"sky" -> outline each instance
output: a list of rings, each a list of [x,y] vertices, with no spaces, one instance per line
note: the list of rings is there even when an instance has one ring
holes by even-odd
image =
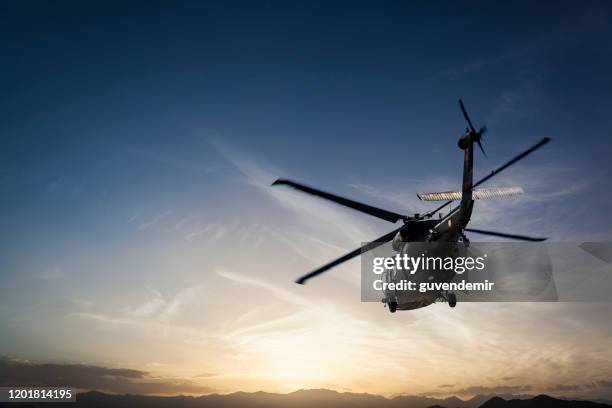
[[[469,303],[451,310],[444,304],[392,315],[380,304],[360,303],[359,260],[352,261],[303,286],[292,283],[296,277],[394,228],[386,222],[269,184],[284,176],[393,211],[416,214],[434,206],[417,201],[416,192],[456,190],[461,181],[462,153],[455,143],[466,127],[456,100],[462,97],[475,124],[489,129],[483,140],[488,157],[477,154],[474,165],[477,178],[546,136],[553,142],[492,181],[491,185],[520,185],[527,194],[511,201],[476,203],[471,226],[573,242],[610,240],[612,92],[612,5],[608,2],[323,2],[83,2],[5,1],[0,4],[1,91],[0,157],[0,366],[25,369],[31,376],[73,375],[77,386],[108,391],[163,394],[250,391],[288,392],[303,388],[328,388],[341,391],[467,397],[480,393],[510,393],[612,398],[612,306],[608,303]]]

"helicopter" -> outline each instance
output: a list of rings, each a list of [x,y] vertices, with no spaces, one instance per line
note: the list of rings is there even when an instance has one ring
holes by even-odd
[[[424,214],[417,213],[411,216],[375,207],[304,185],[287,179],[277,179],[271,186],[284,185],[305,193],[313,195],[395,224],[401,221],[401,226],[386,234],[314,270],[298,278],[295,282],[303,285],[309,280],[325,272],[342,263],[392,241],[393,248],[400,253],[407,250],[407,243],[453,243],[467,248],[470,242],[465,232],[530,242],[539,242],[547,239],[487,230],[467,228],[471,218],[475,200],[511,196],[523,193],[522,189],[517,187],[477,188],[498,174],[548,143],[551,139],[547,137],[500,166],[478,181],[473,182],[473,169],[475,144],[486,157],[482,144],[483,136],[487,131],[486,125],[476,130],[465,108],[463,101],[459,99],[459,105],[467,124],[466,129],[457,142],[458,148],[464,151],[462,187],[460,191],[450,191],[416,194],[421,201],[444,201],[438,207]],[[457,305],[457,298],[455,294],[441,291],[431,291],[424,294],[417,294],[410,298],[401,298],[389,292],[382,300],[392,313],[398,310],[409,310],[421,308],[440,300],[447,302],[451,308]],[[436,281],[449,282],[454,278],[454,273],[436,276]],[[460,202],[444,216],[439,212],[456,201]],[[439,218],[433,217],[438,212]]]

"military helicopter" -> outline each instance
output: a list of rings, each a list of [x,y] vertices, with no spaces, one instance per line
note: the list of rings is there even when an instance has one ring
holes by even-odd
[[[522,189],[516,187],[494,188],[476,188],[548,143],[551,139],[546,137],[479,180],[473,183],[474,148],[476,144],[486,157],[485,151],[482,145],[483,136],[487,130],[486,125],[476,131],[460,98],[459,105],[468,126],[465,132],[458,140],[458,148],[464,151],[463,172],[463,179],[461,191],[451,191],[417,194],[418,198],[424,201],[445,201],[440,206],[426,213],[410,216],[375,207],[329,193],[286,179],[278,179],[272,185],[285,185],[306,193],[323,198],[392,223],[402,222],[401,226],[369,243],[346,254],[297,279],[295,283],[302,284],[340,264],[375,248],[392,241],[394,249],[401,250],[403,243],[429,242],[456,243],[469,247],[469,240],[465,234],[467,232],[524,241],[537,242],[547,239],[486,230],[467,228],[471,218],[474,200],[510,196],[522,193]],[[440,299],[447,302],[451,307],[455,307],[457,301],[455,293],[430,292],[408,299],[399,300],[391,295],[383,299],[383,303],[387,304],[391,312],[398,310],[409,310],[427,306]],[[437,218],[432,216],[456,201],[460,203],[450,210],[447,215]],[[453,279],[452,274],[437,279],[443,281],[449,281]]]

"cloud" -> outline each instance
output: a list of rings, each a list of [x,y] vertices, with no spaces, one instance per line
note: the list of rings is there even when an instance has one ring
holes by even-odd
[[[289,211],[295,221],[310,227],[314,224],[323,230],[332,231],[334,235],[359,241],[361,237],[370,235],[367,223],[355,217],[356,213],[345,207],[340,207],[333,203],[282,187],[271,187],[272,182],[278,178],[285,177],[286,173],[282,170],[251,157],[243,152],[219,142],[211,142],[221,156],[234,166],[242,175],[247,183],[254,187]]]
[[[443,76],[454,77],[465,74],[476,72],[486,68],[513,60],[523,56],[539,46],[531,43],[523,48],[512,49],[500,54],[488,56],[480,56],[474,57],[462,64],[443,70],[440,74]]]
[[[62,186],[65,182],[65,180],[64,176],[61,176],[52,181],[48,184],[48,189],[51,193],[52,192],[62,187]]]
[[[176,157],[165,153],[160,153],[155,151],[124,145],[122,145],[123,150],[128,153],[149,160],[168,166],[182,170],[185,170],[194,173],[202,173],[207,174],[215,172],[215,168],[209,165],[204,165],[200,162],[195,162]]]
[[[262,280],[233,273],[225,271],[217,271],[217,274],[222,277],[237,283],[258,287],[266,290],[277,296],[279,298],[289,303],[297,306],[306,307],[311,305],[311,303],[305,299],[275,285],[266,282]]]
[[[204,227],[196,230],[189,233],[184,236],[185,240],[191,242],[201,237],[213,228],[216,226],[213,224],[209,224]]]
[[[184,217],[177,222],[175,226],[175,230],[179,230],[182,228],[199,220],[202,217],[195,215],[190,215]]]
[[[154,316],[159,315],[162,310],[167,307],[167,302],[160,297],[156,297],[149,299],[138,307],[127,312],[127,315],[136,318],[150,318]]]
[[[161,339],[175,339],[183,345],[189,342],[208,343],[210,334],[199,326],[197,322],[206,317],[201,311],[208,310],[206,305],[209,300],[207,293],[207,285],[201,284],[194,284],[181,289],[171,296],[165,296],[159,291],[146,286],[147,296],[135,305],[126,306],[114,311],[87,311],[70,312],[64,316],[72,321],[79,321],[91,323],[97,328],[104,327],[105,329],[120,330],[125,338],[133,334],[145,335],[146,341],[155,341]]]
[[[199,394],[212,392],[211,388],[186,379],[174,378],[160,378],[151,376],[148,372],[125,368],[110,368],[101,366],[82,364],[67,364],[37,363],[4,357],[0,359],[0,386],[12,386],[16,384],[23,386],[49,386],[53,387],[70,386],[82,390],[94,390],[122,394],[129,393],[133,394],[158,395],[186,393],[193,394]]]
[[[212,141],[211,145],[216,149],[220,156],[238,170],[240,176],[239,181],[248,184],[277,205],[273,217],[267,216],[265,233],[276,242],[288,246],[291,252],[307,260],[310,268],[327,262],[359,246],[361,242],[381,236],[381,227],[375,227],[376,223],[386,227],[382,232],[387,232],[394,227],[382,221],[359,213],[331,202],[283,187],[271,187],[272,182],[277,178],[286,177],[286,172],[255,158],[239,150],[219,141]],[[360,282],[357,273],[337,275],[342,279],[347,280],[356,285]],[[333,189],[333,186],[319,186],[323,189]],[[234,235],[241,236],[241,230]]]
[[[519,60],[532,60],[548,51],[563,51],[585,41],[592,41],[590,36],[593,31],[601,30],[604,12],[593,12],[593,8],[585,11],[580,9],[579,15],[573,17],[572,24],[561,23],[542,32],[538,35],[504,50],[496,54],[471,56],[463,63],[440,71],[441,76],[453,77],[474,73]]]
[[[143,222],[139,227],[139,229],[143,230],[156,225],[157,224],[163,219],[167,217],[173,213],[174,212],[169,210],[163,212],[156,215],[152,218],[147,221]]]
[[[574,384],[572,385],[563,384],[560,384],[549,387],[548,386],[548,391],[555,392],[559,391],[560,392],[567,392],[578,391],[582,389],[583,388],[579,385]]]
[[[487,395],[496,394],[512,394],[528,392],[534,388],[530,385],[518,385],[516,386],[472,386],[459,389],[452,392],[460,396],[469,396],[481,394]]]
[[[509,117],[513,117],[519,114],[523,115],[527,113],[526,110],[522,110],[519,108],[521,103],[525,103],[524,98],[526,97],[523,93],[515,91],[504,91],[499,97],[496,105],[485,121],[489,126],[494,125]],[[534,108],[530,104],[526,104],[529,108],[529,112],[532,113]]]
[[[219,375],[218,373],[203,373],[201,374],[195,375],[194,378],[206,378],[215,377]]]
[[[604,380],[600,380],[595,382],[597,386],[605,388],[612,388],[612,381]]]
[[[62,268],[58,266],[54,266],[43,271],[39,276],[40,279],[47,280],[56,280],[61,279],[65,277],[65,273],[63,269]]]
[[[128,323],[132,320],[135,324],[143,322],[147,322],[170,323],[182,317],[186,309],[195,308],[199,306],[206,290],[206,285],[192,285],[184,288],[177,292],[174,296],[167,299],[157,290],[153,289],[148,286],[146,288],[150,295],[139,305],[135,307],[130,307],[125,310],[122,316],[117,319]]]

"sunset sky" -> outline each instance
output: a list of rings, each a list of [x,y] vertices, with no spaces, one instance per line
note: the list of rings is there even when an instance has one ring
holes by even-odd
[[[328,388],[340,391],[468,397],[480,393],[538,394],[612,398],[612,303],[469,303],[450,309],[445,303],[392,315],[381,304],[360,302],[358,258],[303,286],[292,283],[296,277],[395,228],[391,224],[283,188],[269,187],[276,178],[287,177],[393,211],[414,214],[436,206],[418,201],[417,192],[455,190],[460,186],[462,155],[455,142],[466,127],[456,100],[462,97],[476,125],[489,126],[483,142],[488,156],[476,155],[475,175],[483,175],[545,136],[554,140],[490,184],[523,186],[526,195],[508,202],[477,202],[471,226],[548,237],[553,241],[610,241],[612,92],[612,4],[608,2],[474,2],[467,7],[457,2],[228,2],[68,2],[10,1],[0,4],[1,89],[0,218],[0,366],[18,366],[42,377],[65,372],[82,382],[77,363],[96,367],[79,386],[107,391],[164,394],[257,391],[288,392],[303,388]]]

